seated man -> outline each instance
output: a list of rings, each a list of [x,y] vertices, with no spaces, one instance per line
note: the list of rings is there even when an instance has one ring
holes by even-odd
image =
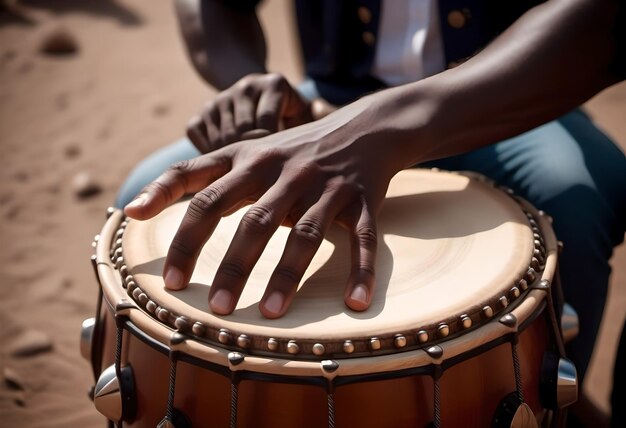
[[[418,165],[480,172],[514,191],[554,217],[554,230],[564,246],[559,265],[566,299],[580,316],[580,333],[567,350],[584,378],[604,307],[610,271],[609,261],[614,247],[623,241],[626,224],[626,157],[576,106],[623,77],[625,69],[616,54],[624,36],[616,37],[618,2],[611,0],[533,1],[477,3],[469,9],[457,9],[448,1],[423,0],[394,2],[297,1],[297,15],[307,78],[295,88],[281,75],[268,73],[265,66],[266,48],[254,1],[231,2],[179,0],[178,11],[191,59],[202,76],[222,92],[190,123],[187,138],[161,151],[142,163],[123,186],[118,202],[130,217],[148,219],[185,194],[196,193],[166,259],[164,277],[167,288],[182,289],[188,282],[200,249],[222,214],[254,201],[223,260],[210,291],[209,308],[220,315],[232,312],[249,274],[271,234],[282,222],[292,226],[290,240],[260,304],[260,313],[269,318],[279,317],[287,311],[300,279],[330,224],[336,222],[347,228],[352,244],[352,273],[346,284],[345,304],[355,311],[367,310],[375,289],[376,217],[390,179],[401,169]],[[320,98],[341,108],[318,121],[310,100]]]

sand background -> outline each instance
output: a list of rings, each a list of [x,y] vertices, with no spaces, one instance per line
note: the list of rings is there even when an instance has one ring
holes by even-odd
[[[73,427],[104,426],[85,393],[93,382],[88,365],[77,351],[81,320],[94,315],[97,288],[89,260],[92,240],[105,221],[105,212],[126,174],[142,157],[182,136],[185,123],[214,92],[201,82],[186,59],[176,24],[171,2],[130,0],[23,0],[16,4],[6,0],[17,13],[0,12],[0,370],[19,385],[0,382],[0,424],[4,427]],[[599,343],[585,387],[602,408],[607,409],[614,350],[626,307],[626,249],[622,246],[616,251],[609,301]],[[302,71],[297,56],[289,1],[271,0],[260,9],[269,43],[269,67],[281,71],[296,82]],[[588,110],[598,122],[624,149],[626,145],[626,85],[615,86],[588,102]],[[46,36],[62,26],[75,36],[80,49],[76,54],[61,57],[42,54],[39,49]],[[23,335],[49,341],[50,349],[29,357],[14,357],[9,352]],[[102,192],[88,198],[78,198],[72,183],[77,174],[87,173]]]

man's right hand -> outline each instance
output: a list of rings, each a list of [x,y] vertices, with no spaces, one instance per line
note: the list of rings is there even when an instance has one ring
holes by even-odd
[[[198,116],[192,117],[187,128],[187,135],[201,153],[208,153],[237,141],[262,137],[276,132],[281,129],[291,128],[313,120],[310,103],[299,94],[281,74],[252,74],[243,78],[229,88],[221,92],[211,101],[206,104]]]

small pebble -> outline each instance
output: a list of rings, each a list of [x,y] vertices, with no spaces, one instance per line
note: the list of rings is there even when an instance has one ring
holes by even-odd
[[[153,115],[159,117],[160,117],[164,116],[168,114],[170,110],[170,106],[168,104],[164,103],[158,103],[153,106],[152,111]]]
[[[78,43],[74,35],[65,28],[60,27],[51,31],[43,38],[40,49],[41,52],[52,55],[70,55],[76,53],[78,50]]]
[[[14,390],[24,390],[23,381],[20,375],[16,371],[9,367],[3,367],[3,377],[5,382],[8,387]]]
[[[72,188],[75,194],[78,198],[83,199],[99,194],[102,190],[101,186],[97,183],[89,173],[85,172],[78,172],[72,180]]]
[[[24,407],[26,406],[26,402],[25,395],[23,391],[18,391],[16,395],[13,399],[14,403],[18,406],[20,407]]]
[[[28,357],[52,350],[53,345],[52,341],[48,335],[40,331],[34,330],[27,330],[20,334],[19,334],[9,346],[9,354],[15,357]]]
[[[64,150],[64,154],[66,158],[71,159],[78,157],[81,153],[81,147],[75,144],[71,144],[71,145],[66,146]]]

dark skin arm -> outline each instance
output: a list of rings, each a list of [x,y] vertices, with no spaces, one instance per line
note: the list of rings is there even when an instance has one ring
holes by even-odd
[[[209,0],[175,0],[176,12],[179,21],[181,34],[193,65],[202,78],[217,89],[222,90],[226,89],[245,76],[254,73],[266,73],[265,65],[267,53],[265,39],[261,25],[254,11],[248,12],[236,11],[226,6],[224,2]]]
[[[353,310],[364,310],[369,306],[375,287],[375,262],[377,242],[376,217],[382,204],[389,181],[398,171],[418,163],[473,150],[515,135],[559,116],[617,80],[609,71],[615,52],[612,32],[617,2],[610,0],[552,0],[528,12],[480,54],[461,66],[424,80],[367,96],[319,120],[259,139],[253,144],[237,142],[192,160],[175,165],[145,189],[139,197],[125,208],[127,215],[137,219],[149,219],[186,194],[196,193],[170,247],[164,270],[165,285],[171,289],[185,288],[190,278],[199,252],[222,216],[252,202],[239,227],[216,275],[209,294],[209,306],[216,313],[227,314],[233,311],[250,272],[272,234],[281,223],[293,226],[284,253],[270,280],[260,304],[260,313],[269,318],[281,317],[287,310],[302,276],[331,223],[336,222],[347,230],[351,244],[351,272],[346,284],[344,301]]]

